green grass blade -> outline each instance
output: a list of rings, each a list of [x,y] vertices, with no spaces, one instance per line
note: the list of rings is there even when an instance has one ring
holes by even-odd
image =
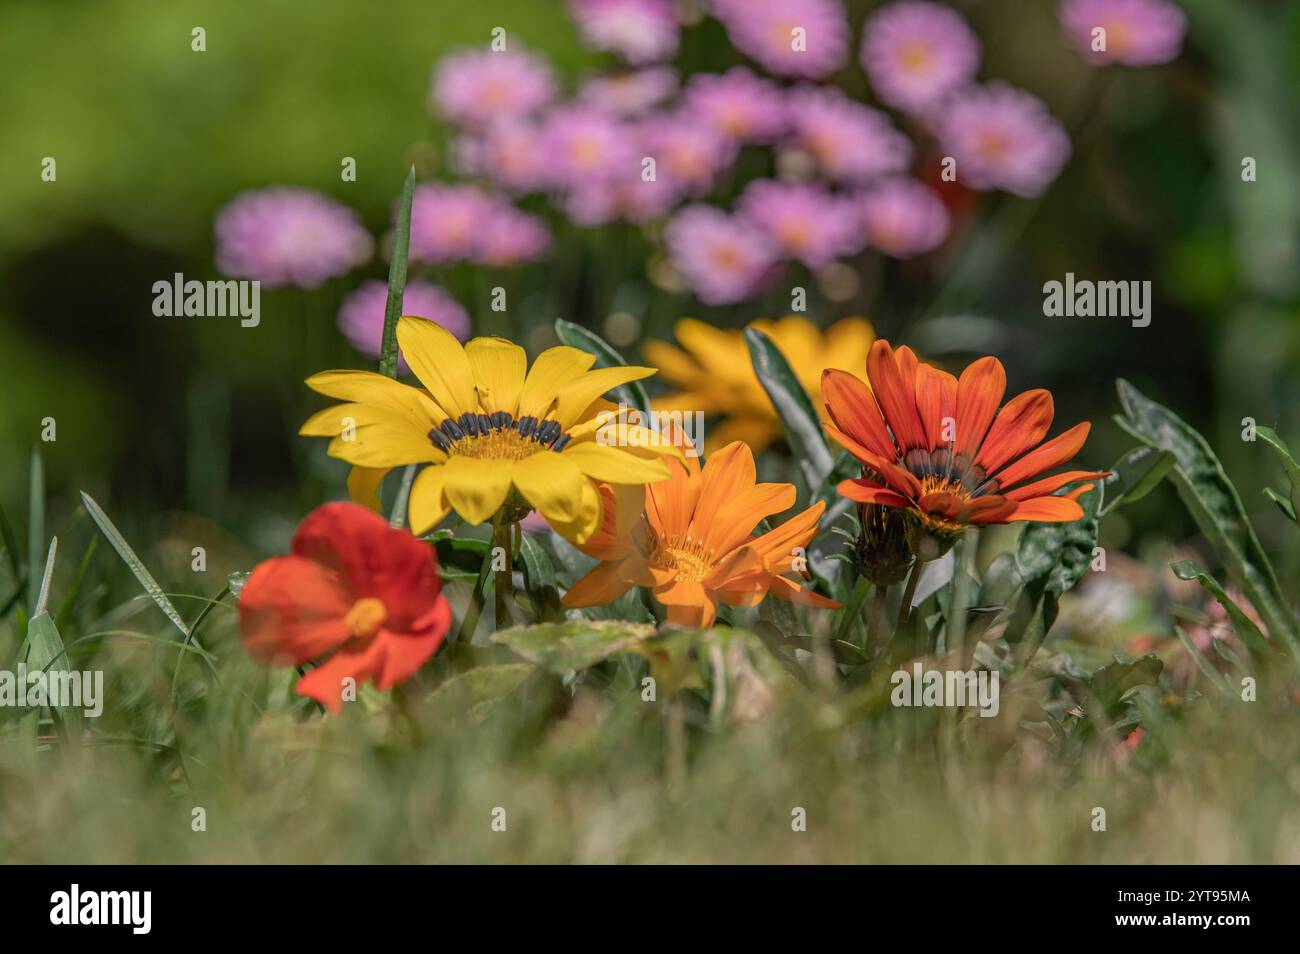
[[[28,626],[26,663],[29,672],[41,671],[49,673],[72,672],[68,664],[65,648],[58,630],[50,616],[42,610],[33,616]],[[50,706],[67,730],[69,739],[74,746],[79,742],[82,725],[82,713],[78,707],[66,705]]]
[[[28,581],[27,594],[28,618],[34,617],[37,613],[36,606],[39,593],[36,581],[40,578],[42,567],[42,555],[46,550],[44,510],[44,474],[43,463],[39,449],[33,449],[30,466],[28,526]]]
[[[54,566],[57,554],[58,538],[53,536],[50,542],[43,571],[41,575],[41,580],[33,610],[33,617],[45,613],[48,602],[50,588]]]
[[[101,532],[130,569],[147,594],[186,638],[190,637],[190,629],[163,590],[107,515],[93,499],[83,491],[80,495],[84,505]]]
[[[98,537],[92,536],[80,562],[73,580],[65,594],[55,618],[56,627],[61,631],[65,628],[71,616],[78,595],[97,549]]]
[[[401,315],[404,290],[406,283],[412,201],[416,169],[412,165],[404,182],[399,198],[390,263],[387,298],[379,367],[381,373],[395,379],[397,372],[398,348],[396,336],[396,328]]]

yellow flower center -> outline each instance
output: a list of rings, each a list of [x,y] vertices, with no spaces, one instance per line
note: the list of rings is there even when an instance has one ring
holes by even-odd
[[[570,435],[564,433],[559,422],[547,419],[539,421],[536,417],[526,416],[516,420],[508,412],[496,412],[489,414],[464,414],[454,420],[449,418],[428,432],[429,440],[445,453],[483,459],[514,461],[524,459],[544,449],[560,451],[569,443]]]
[[[388,612],[384,603],[375,597],[363,597],[356,601],[345,616],[345,623],[351,636],[355,638],[366,639],[373,637],[388,619]]]
[[[928,69],[931,61],[931,53],[927,44],[918,40],[903,45],[899,52],[899,63],[905,70],[915,73],[923,72]]]
[[[655,539],[649,561],[662,567],[675,570],[680,578],[687,581],[697,582],[703,579],[714,567],[716,560],[716,552],[701,541],[688,537],[671,537],[666,540]]]

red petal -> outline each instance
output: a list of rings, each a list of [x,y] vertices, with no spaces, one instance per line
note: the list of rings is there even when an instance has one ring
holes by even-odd
[[[388,611],[388,627],[401,632],[432,608],[440,593],[440,581],[432,547],[404,530],[390,527],[383,518],[365,508],[351,503],[337,502],[318,507],[303,521],[294,537],[292,548],[295,555],[314,560],[338,572],[356,599],[367,595],[383,601]]]
[[[943,437],[945,419],[952,419],[953,427],[948,429],[949,435],[955,437],[955,429],[958,382],[952,375],[923,363],[917,370],[915,386],[917,408],[925,430],[929,449],[933,450],[950,442]]]
[[[1093,480],[1108,476],[1108,472],[1068,471],[1045,478],[1009,491],[1004,494],[1007,499],[1018,501],[1027,500],[1034,497],[1050,495],[1065,485],[1082,480]]]
[[[337,647],[350,637],[344,618],[354,600],[336,573],[310,560],[292,556],[270,558],[256,567],[242,589],[238,607],[241,637],[249,653],[263,663],[282,662],[300,664]]]
[[[903,508],[911,507],[910,501],[890,489],[881,487],[865,479],[849,479],[841,482],[837,485],[837,490],[841,496],[858,502]]]

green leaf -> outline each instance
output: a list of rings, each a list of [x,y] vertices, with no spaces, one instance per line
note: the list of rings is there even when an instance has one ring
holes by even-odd
[[[1091,564],[1097,542],[1104,485],[1099,485],[1077,498],[1085,516],[1070,523],[1029,523],[1021,533],[1015,556],[1015,573],[1021,581],[1020,591],[1005,611],[1009,621],[1005,636],[1009,642],[1023,641],[1019,657],[1022,664],[1032,658],[1056,619],[1060,597],[1081,579]]]
[[[1102,516],[1113,510],[1121,503],[1132,503],[1144,497],[1162,481],[1177,461],[1171,452],[1147,446],[1143,446],[1130,451],[1111,468],[1111,476],[1104,478],[1106,501]]]
[[[1300,465],[1295,460],[1287,446],[1271,427],[1261,426],[1256,428],[1256,434],[1266,442],[1274,450],[1286,473],[1290,486],[1289,502],[1291,507],[1289,515],[1293,522],[1297,519],[1296,513],[1300,513]],[[1276,494],[1269,495],[1281,506]]]
[[[44,473],[42,459],[38,448],[33,448],[30,464],[28,527],[28,551],[27,596],[28,618],[34,617],[37,613],[36,604],[40,593],[37,581],[41,579],[42,560],[47,548],[44,522]]]
[[[1278,508],[1284,515],[1293,522],[1300,522],[1295,507],[1290,499],[1283,497],[1271,488],[1265,487],[1264,493]]]
[[[48,549],[43,571],[40,577],[40,583],[32,614],[34,616],[46,612],[54,567],[57,554],[58,538],[52,536]]]
[[[1214,686],[1226,695],[1233,695],[1233,690],[1226,680],[1199,651],[1185,631],[1182,626],[1175,626],[1176,632],[1186,651],[1192,658],[1199,669]]]
[[[380,373],[394,379],[397,373],[398,349],[396,334],[398,321],[401,316],[403,295],[406,282],[412,202],[416,169],[411,165],[399,196],[391,254],[385,315],[380,355]]]
[[[523,566],[526,590],[536,602],[540,613],[562,619],[556,572],[549,556],[541,545],[531,535],[520,531],[520,555]]]
[[[416,464],[406,466],[403,470],[400,484],[390,513],[389,526],[400,529],[406,522],[410,491],[416,472]]]
[[[422,706],[436,723],[447,723],[466,716],[473,721],[480,721],[500,702],[516,690],[539,670],[529,663],[504,663],[478,666],[446,680],[425,700]]]
[[[782,421],[791,450],[799,464],[806,486],[811,493],[821,487],[834,467],[834,462],[818,415],[808,394],[796,377],[786,358],[765,334],[750,326],[744,333],[756,374]]]
[[[623,621],[596,621],[580,620],[512,627],[493,634],[492,641],[506,646],[522,657],[557,675],[588,668],[616,654],[636,647],[652,634],[653,626]]]
[[[1121,379],[1116,385],[1127,416],[1120,420],[1121,426],[1148,445],[1173,452],[1177,462],[1169,474],[1183,502],[1229,572],[1260,615],[1271,635],[1287,646],[1293,658],[1300,663],[1300,625],[1289,606],[1272,567],[1246,515],[1240,496],[1205,439],[1169,410],[1145,397],[1129,383]]]
[[[428,537],[434,544],[440,571],[444,578],[477,578],[490,550],[489,541],[473,538],[456,538],[451,530],[441,530]]]
[[[83,491],[80,495],[86,509],[101,532],[132,572],[146,593],[185,637],[189,638],[190,630],[163,590],[110,519],[93,498]]]
[[[1232,599],[1216,579],[1188,559],[1171,564],[1171,569],[1179,579],[1187,581],[1196,581],[1211,594],[1227,613],[1235,633],[1250,652],[1253,660],[1258,664],[1269,654],[1268,642],[1258,627]]]
[[[44,672],[48,674],[64,672],[72,673],[68,663],[64,645],[58,630],[48,613],[42,610],[34,615],[28,625],[26,644],[26,665],[29,672]],[[67,729],[70,741],[75,745],[79,740],[82,724],[82,711],[77,707],[64,704],[51,707]],[[80,674],[73,673],[74,679],[81,679]]]
[[[622,367],[629,365],[618,352],[593,331],[563,319],[556,319],[555,331],[562,343],[588,352],[596,357],[595,368]],[[647,394],[639,381],[633,381],[614,389],[612,393],[616,395],[619,402],[636,409],[649,419],[651,407]]]

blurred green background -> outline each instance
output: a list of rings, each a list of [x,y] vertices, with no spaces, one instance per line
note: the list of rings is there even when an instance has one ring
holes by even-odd
[[[152,284],[181,270],[187,278],[213,278],[213,214],[241,189],[288,183],[320,189],[358,209],[373,232],[382,236],[403,172],[413,161],[424,177],[442,171],[443,133],[425,108],[431,67],[450,47],[484,44],[493,26],[552,59],[567,84],[611,62],[583,50],[559,0],[349,2],[50,2],[9,0],[0,9],[0,56],[9,79],[0,90],[0,378],[0,502],[21,527],[31,447],[40,443],[50,489],[51,531],[73,512],[78,488],[93,492],[123,526],[151,536],[164,513],[198,514],[255,551],[274,549],[306,509],[341,492],[342,469],[294,434],[313,403],[301,379],[324,366],[364,366],[333,329],[338,299],[364,277],[383,277],[382,259],[315,292],[263,290],[261,327],[245,330],[229,319],[162,319],[151,314]],[[1126,376],[1209,435],[1253,511],[1268,512],[1261,486],[1276,478],[1271,455],[1241,440],[1242,418],[1269,424],[1294,441],[1300,432],[1300,180],[1300,6],[1280,0],[1186,0],[1191,28],[1180,60],[1155,70],[1093,69],[1065,46],[1051,3],[958,2],[985,44],[984,77],[1002,77],[1041,96],[1069,129],[1075,152],[1064,174],[1038,203],[997,197],[983,201],[968,239],[923,265],[870,260],[853,301],[810,300],[814,318],[864,312],[882,333],[943,361],[992,351],[1007,364],[1013,389],[1046,385],[1056,394],[1059,422],[1095,421],[1086,463],[1105,467],[1129,445],[1111,424],[1114,377]],[[560,315],[597,328],[614,308],[636,312],[647,332],[666,337],[676,316],[692,313],[737,326],[780,304],[701,310],[687,297],[651,287],[639,255],[600,258],[608,235],[557,230],[564,263],[534,266],[530,280],[547,291],[514,311],[515,327],[533,348]],[[1046,319],[1041,312],[1043,282],[1069,272],[1098,279],[1150,279],[1155,297],[1153,322],[1143,330],[1114,319]],[[1177,539],[1194,529],[1164,490],[1135,507],[1113,543],[1137,547],[1147,534]],[[678,65],[718,70],[739,59],[711,20],[688,33]],[[459,277],[454,290],[472,315],[482,316],[489,282]],[[868,95],[856,58],[838,79],[851,93]],[[617,227],[625,250],[654,248],[636,227]],[[848,3],[855,31],[876,3]],[[357,159],[357,182],[340,182],[340,160]],[[44,417],[57,420],[57,442],[39,443]],[[45,156],[57,159],[57,182],[40,180]],[[1259,180],[1242,182],[1241,160],[1255,158]],[[191,29],[205,28],[207,52],[191,51]]]

